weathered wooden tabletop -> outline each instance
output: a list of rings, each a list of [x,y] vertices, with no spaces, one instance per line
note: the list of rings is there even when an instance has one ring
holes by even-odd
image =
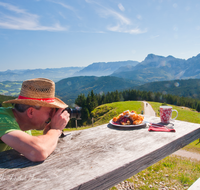
[[[92,189],[107,189],[139,172],[181,148],[200,137],[200,125],[176,120],[173,124],[176,132],[149,132],[148,127],[134,128],[118,128],[111,125],[107,124],[81,131],[72,132],[64,138],[60,139],[56,150],[50,155],[48,159],[40,163],[34,163],[28,160],[13,150],[1,153],[0,154],[0,189],[32,189],[30,190],[39,189],[83,189],[87,190]],[[160,119],[157,117],[145,117],[145,120],[158,123]]]

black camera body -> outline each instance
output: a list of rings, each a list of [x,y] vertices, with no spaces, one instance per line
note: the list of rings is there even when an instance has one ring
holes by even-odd
[[[65,111],[66,110],[70,115],[70,119],[75,118],[77,120],[81,119],[81,107],[74,108],[74,109],[68,107],[63,110]],[[65,137],[67,135],[64,135],[63,131],[60,137],[61,138]]]
[[[80,119],[81,117],[81,108],[79,107],[73,109],[68,107],[64,109],[70,114],[70,119],[75,118],[76,119]]]

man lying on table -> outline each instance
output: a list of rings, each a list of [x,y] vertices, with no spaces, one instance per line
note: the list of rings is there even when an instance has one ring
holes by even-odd
[[[0,152],[9,149],[10,147],[23,154],[27,158],[32,161],[42,161],[46,159],[54,150],[56,148],[58,139],[68,122],[70,118],[68,111],[62,111],[69,106],[59,99],[55,97],[55,83],[49,79],[39,78],[28,80],[23,82],[20,94],[18,98],[13,100],[9,100],[2,103],[11,103],[15,104],[15,108],[0,108]],[[44,130],[43,135],[39,136],[31,136],[31,129]]]

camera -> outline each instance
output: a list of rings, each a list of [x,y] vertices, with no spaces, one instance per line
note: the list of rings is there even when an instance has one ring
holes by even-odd
[[[65,111],[66,110],[70,115],[70,119],[75,118],[77,120],[81,119],[81,107],[77,107],[73,109],[68,107],[63,110]],[[62,134],[61,133],[60,138],[62,138],[66,136],[67,135],[64,135],[63,131]]]
[[[76,119],[80,119],[81,117],[81,107],[77,107],[73,109],[68,107],[64,109],[70,114],[70,119],[75,118]]]

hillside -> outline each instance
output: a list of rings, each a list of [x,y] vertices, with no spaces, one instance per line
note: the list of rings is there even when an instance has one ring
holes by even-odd
[[[15,97],[10,96],[0,95],[0,108],[2,106],[2,102],[8,100],[14,99]],[[3,104],[4,107],[9,107],[13,105],[10,104]]]
[[[83,94],[87,95],[92,89],[95,93],[105,93],[109,91],[113,91],[118,90],[118,91],[130,88],[139,84],[142,84],[135,81],[131,81],[123,79],[117,77],[105,76],[100,77],[90,76],[84,76],[80,77],[73,77],[64,79],[56,83],[56,95],[63,98],[61,99],[69,104],[73,103],[79,94]]]
[[[170,94],[179,96],[195,98],[200,99],[200,79],[189,79],[185,80],[180,80],[164,81],[147,83],[143,85],[135,87],[133,88],[142,91],[161,92],[164,94]]]
[[[0,94],[10,96],[18,96],[20,92],[22,81],[3,81],[5,82],[0,82]]]

